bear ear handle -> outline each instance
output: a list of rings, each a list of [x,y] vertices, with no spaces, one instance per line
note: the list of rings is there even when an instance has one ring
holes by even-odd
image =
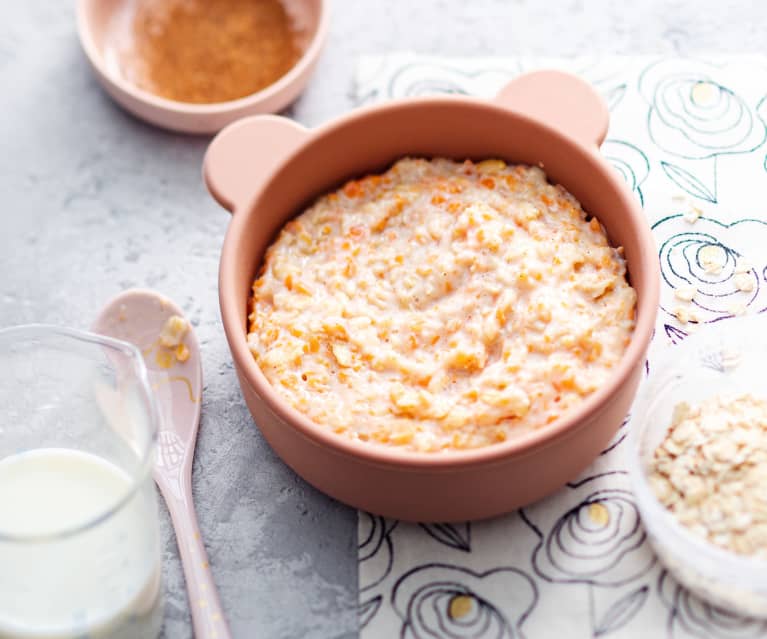
[[[233,214],[246,206],[258,192],[273,169],[308,137],[310,131],[286,117],[270,115],[258,115],[241,119],[224,128],[211,142],[206,152],[203,164],[203,176],[207,189],[218,203]]]
[[[609,121],[609,112],[605,101],[589,83],[575,75],[557,70],[542,70],[524,74],[514,79],[501,90],[494,99],[496,103],[546,124],[586,147],[599,147],[606,137]]]

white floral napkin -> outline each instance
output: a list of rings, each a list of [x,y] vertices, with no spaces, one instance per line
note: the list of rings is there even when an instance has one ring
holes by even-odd
[[[443,637],[518,638],[757,639],[767,637],[767,622],[742,619],[707,605],[680,587],[660,566],[650,550],[628,484],[621,448],[630,421],[628,417],[611,444],[586,472],[551,497],[519,511],[491,521],[460,524],[412,525],[359,513],[359,568],[361,637],[365,639],[399,637],[410,639]],[[606,96],[612,121],[602,151],[642,202],[658,246],[663,282],[660,312],[648,363],[650,369],[657,350],[671,348],[702,323],[725,321],[737,312],[758,313],[767,309],[767,100],[767,57],[734,57],[704,60],[656,58],[549,59],[447,59],[396,53],[387,57],[362,59],[357,70],[356,95],[359,104],[418,94],[448,92],[492,96],[513,76],[533,68],[554,67],[574,71],[593,83]],[[699,291],[690,307],[695,322],[681,323],[674,313],[679,304],[673,289],[693,284]],[[738,256],[753,264],[750,286],[735,286],[734,265]],[[720,263],[721,270],[703,267],[712,260]]]

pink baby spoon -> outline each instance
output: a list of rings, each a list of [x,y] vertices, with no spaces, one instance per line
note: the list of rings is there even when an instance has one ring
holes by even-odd
[[[190,325],[179,308],[167,298],[153,291],[133,289],[121,293],[106,305],[93,326],[95,332],[132,343],[141,350],[148,370],[149,380],[156,394],[161,420],[158,438],[158,453],[154,471],[154,478],[164,497],[174,525],[187,586],[196,639],[230,639],[231,635],[225,620],[200,534],[192,498],[191,474],[201,406],[202,374],[198,341]]]

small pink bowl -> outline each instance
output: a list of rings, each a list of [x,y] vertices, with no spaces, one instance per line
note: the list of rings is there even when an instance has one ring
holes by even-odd
[[[326,0],[291,0],[286,3],[289,14],[299,23],[306,34],[306,47],[303,55],[290,71],[270,86],[249,96],[231,101],[207,104],[190,104],[160,97],[137,87],[122,76],[118,67],[108,54],[109,45],[119,32],[119,23],[126,18],[133,0],[77,0],[77,28],[82,47],[101,84],[116,102],[139,118],[161,127],[182,132],[199,134],[214,133],[233,121],[248,115],[278,112],[296,99],[306,85],[319,57],[328,29],[328,13]]]

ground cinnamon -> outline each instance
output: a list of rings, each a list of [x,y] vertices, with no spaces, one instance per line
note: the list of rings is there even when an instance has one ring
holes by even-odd
[[[135,0],[135,8],[130,24],[130,42],[121,56],[123,71],[131,81],[147,91],[174,100],[192,103],[212,103],[232,100],[252,94],[271,84],[288,72],[300,56],[297,34],[281,0]]]

